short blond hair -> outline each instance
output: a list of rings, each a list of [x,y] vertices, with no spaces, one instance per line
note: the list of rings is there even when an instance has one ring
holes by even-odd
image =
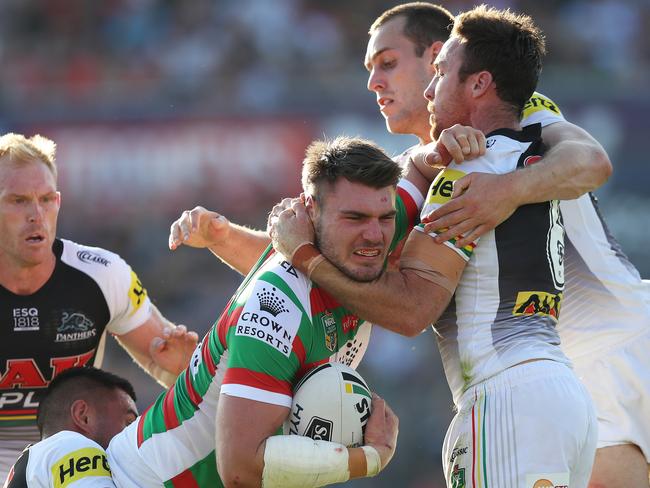
[[[53,141],[40,135],[35,135],[30,138],[26,138],[23,134],[8,133],[0,136],[0,165],[4,162],[23,163],[30,162],[36,160],[43,162],[51,171],[56,179],[57,175],[57,168],[55,163],[56,145]]]

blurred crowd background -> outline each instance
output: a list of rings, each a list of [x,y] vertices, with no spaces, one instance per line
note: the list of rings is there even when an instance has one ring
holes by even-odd
[[[214,321],[242,278],[205,251],[184,248],[172,253],[166,248],[169,225],[184,210],[199,204],[222,212],[234,221],[256,227],[264,226],[267,212],[276,201],[299,192],[299,168],[305,146],[313,138],[344,133],[372,138],[395,154],[414,143],[414,138],[387,135],[373,95],[365,89],[367,74],[363,66],[368,27],[381,12],[397,3],[383,0],[102,0],[1,0],[0,9],[0,127],[5,132],[41,133],[56,140],[63,202],[59,235],[82,243],[104,247],[120,253],[138,273],[154,301],[167,317],[203,334]],[[650,2],[646,0],[497,0],[487,3],[531,14],[547,34],[548,52],[539,90],[559,103],[566,117],[589,130],[607,149],[615,166],[613,178],[597,193],[610,228],[645,278],[650,277],[650,189],[650,167],[647,162],[650,105]],[[362,372],[371,385],[393,405],[401,420],[401,438],[395,460],[378,479],[354,482],[354,486],[443,488],[439,451],[453,408],[431,330],[412,340],[376,330]],[[143,410],[161,389],[131,366],[129,358],[110,341],[106,366],[135,380]],[[440,2],[454,13],[473,7],[475,2],[459,0]]]

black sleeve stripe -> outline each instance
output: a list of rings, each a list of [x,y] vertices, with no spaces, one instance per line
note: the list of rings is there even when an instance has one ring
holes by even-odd
[[[28,488],[27,479],[27,467],[29,456],[30,450],[27,448],[13,466],[10,475],[11,478],[6,488]]]

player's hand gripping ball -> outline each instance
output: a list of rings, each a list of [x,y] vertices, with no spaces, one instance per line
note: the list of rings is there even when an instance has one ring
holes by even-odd
[[[295,388],[291,412],[284,425],[284,433],[306,436],[314,439],[336,442],[349,447],[357,447],[364,444],[364,430],[371,413],[371,392],[363,378],[354,369],[339,363],[327,363],[309,370]]]

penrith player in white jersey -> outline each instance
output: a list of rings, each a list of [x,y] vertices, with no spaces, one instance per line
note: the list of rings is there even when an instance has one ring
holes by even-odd
[[[373,283],[357,284],[345,279],[331,263],[322,260],[306,263],[313,279],[362,317],[405,335],[417,334],[429,323],[436,322],[443,361],[458,411],[446,436],[444,466],[448,486],[533,486],[546,481],[553,486],[587,487],[596,445],[596,420],[589,396],[570,368],[553,327],[559,313],[563,282],[562,255],[563,229],[557,201],[525,206],[517,210],[505,224],[463,248],[454,247],[454,240],[439,245],[434,238],[443,230],[434,233],[412,232],[403,249],[399,271],[389,270]],[[539,160],[539,125],[518,132],[520,114],[534,89],[541,64],[543,41],[530,18],[481,6],[456,17],[452,37],[445,43],[435,62],[436,73],[425,93],[435,114],[436,129],[432,135],[456,123],[473,125],[487,133],[487,155],[459,166],[455,163],[439,174],[432,184],[425,205],[435,207],[450,199],[456,181],[466,172],[485,171],[500,175]],[[271,230],[275,245],[285,255],[296,255],[313,237],[303,206],[296,200],[290,210],[280,212]],[[305,263],[298,261],[294,266],[305,270]]]

